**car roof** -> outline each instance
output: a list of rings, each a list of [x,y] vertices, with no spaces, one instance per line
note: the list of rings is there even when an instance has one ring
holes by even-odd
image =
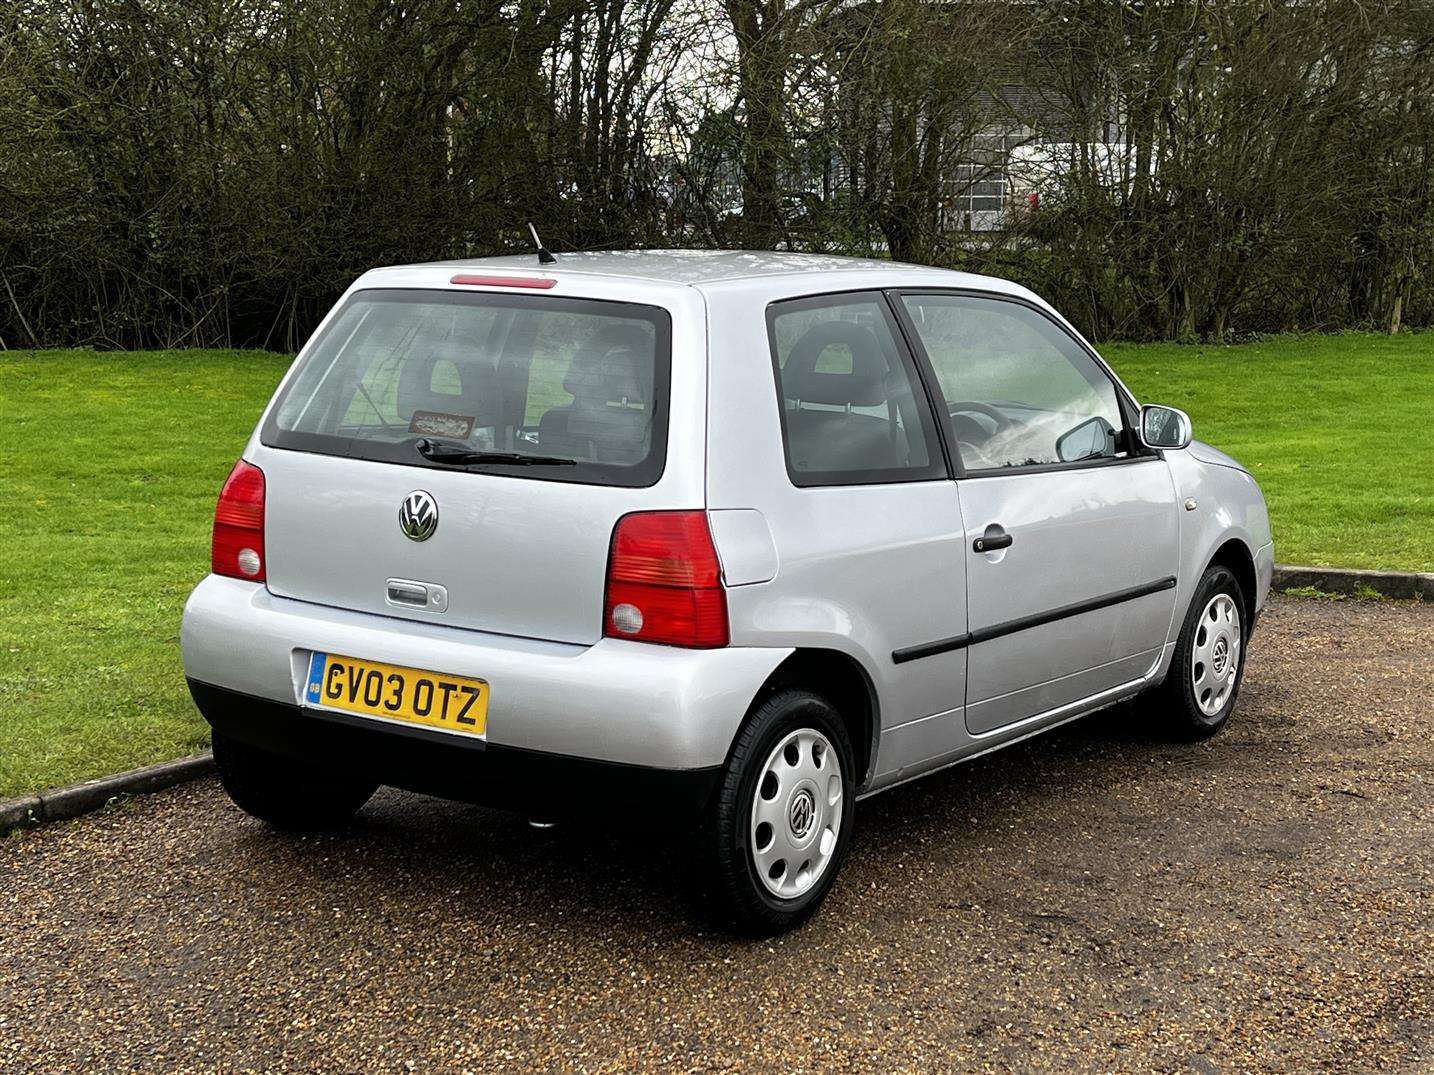
[[[519,270],[549,274],[583,274],[695,286],[726,283],[775,276],[820,276],[859,273],[880,273],[947,286],[1007,291],[1023,290],[1007,280],[887,260],[792,252],[722,250],[661,249],[562,253],[555,264],[540,265],[535,254],[446,261],[407,266],[393,266],[388,269]]]
[[[379,267],[368,271],[351,285],[349,293],[366,288],[449,288],[455,274],[479,275],[495,271],[539,278],[587,278],[593,292],[602,291],[608,300],[647,302],[665,292],[669,298],[694,289],[712,299],[719,293],[746,295],[770,291],[785,299],[834,292],[900,288],[964,289],[1017,297],[1044,310],[1084,342],[1075,328],[1040,296],[1017,282],[1002,278],[881,259],[776,251],[654,249],[560,253],[553,264],[541,265],[535,253]],[[761,287],[762,279],[772,281],[770,289]]]

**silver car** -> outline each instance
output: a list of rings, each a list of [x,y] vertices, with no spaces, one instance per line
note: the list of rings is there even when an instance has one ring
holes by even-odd
[[[808,916],[831,887],[848,846],[858,800],[1144,693],[1149,721],[1189,739],[1218,732],[1235,706],[1249,637],[1265,600],[1274,560],[1266,505],[1248,470],[1192,437],[1181,411],[1140,404],[1070,324],[1031,291],[1001,279],[885,262],[778,253],[655,251],[563,255],[555,265],[517,257],[375,269],[350,287],[293,364],[225,485],[215,513],[211,573],[189,597],[182,632],[185,671],[196,703],[211,725],[218,772],[237,805],[279,828],[339,824],[384,784],[510,807],[540,821],[609,811],[676,824],[699,851],[713,909],[745,930],[781,931]]]

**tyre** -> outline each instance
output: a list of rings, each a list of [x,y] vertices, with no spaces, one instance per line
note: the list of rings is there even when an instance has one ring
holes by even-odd
[[[706,839],[710,856],[712,910],[721,921],[745,934],[770,935],[796,927],[816,909],[832,885],[850,842],[855,785],[853,753],[847,730],[837,710],[823,696],[803,689],[783,689],[762,701],[738,735],[709,809]]]
[[[1248,621],[1244,598],[1236,578],[1226,567],[1216,565],[1208,569],[1196,589],[1178,639],[1170,669],[1157,695],[1173,735],[1195,741],[1212,736],[1221,730],[1235,707],[1243,674]]]
[[[277,828],[292,831],[310,831],[337,827],[348,821],[378,787],[377,782],[336,773],[262,750],[214,732],[212,736],[213,754],[222,785],[232,801],[247,813]]]

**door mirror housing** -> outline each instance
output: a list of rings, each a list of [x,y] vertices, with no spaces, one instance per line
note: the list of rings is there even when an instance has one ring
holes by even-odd
[[[1140,432],[1142,443],[1151,449],[1182,449],[1188,447],[1192,439],[1192,427],[1188,415],[1179,409],[1158,405],[1146,405],[1141,409]]]

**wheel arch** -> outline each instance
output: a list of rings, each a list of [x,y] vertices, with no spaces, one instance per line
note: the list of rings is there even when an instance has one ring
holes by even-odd
[[[810,689],[827,697],[841,715],[852,744],[860,787],[865,787],[871,779],[876,759],[880,731],[879,702],[873,681],[867,671],[855,657],[839,650],[820,648],[797,648],[772,671],[755,696],[751,708],[755,709],[767,697],[778,690],[794,687]]]
[[[1201,575],[1212,566],[1224,566],[1235,576],[1241,592],[1247,624],[1253,625],[1256,609],[1258,584],[1253,552],[1241,537],[1228,537],[1215,551],[1209,559]]]

